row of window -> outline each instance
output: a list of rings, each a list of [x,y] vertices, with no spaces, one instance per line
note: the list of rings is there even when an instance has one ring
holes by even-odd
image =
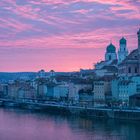
[[[105,84],[103,83],[94,83],[94,85],[99,85],[103,86]]]
[[[132,73],[133,71],[132,72],[132,67],[129,67],[128,69],[128,73]],[[138,73],[138,68],[136,66],[134,69],[134,73]]]
[[[127,70],[129,74],[133,73],[137,73],[136,74],[140,71],[138,71],[138,67],[128,67],[128,70]],[[119,70],[120,73],[124,73],[125,71],[125,69],[123,68]]]
[[[120,94],[119,97],[130,97],[128,95],[124,94]]]
[[[104,99],[106,97],[102,96],[98,96],[94,97],[94,99]]]

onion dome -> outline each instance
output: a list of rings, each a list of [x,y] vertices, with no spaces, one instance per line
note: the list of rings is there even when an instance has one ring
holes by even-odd
[[[107,53],[115,53],[116,52],[116,48],[115,47],[112,43],[106,47],[108,48],[106,49]]]
[[[120,39],[120,44],[126,44],[126,42],[127,42],[125,38],[123,37],[124,38]]]

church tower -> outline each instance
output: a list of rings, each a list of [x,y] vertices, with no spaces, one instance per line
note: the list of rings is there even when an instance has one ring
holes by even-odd
[[[117,57],[116,50],[115,46],[111,43],[111,44],[107,46],[105,57],[105,61],[110,61],[117,60]]]
[[[118,53],[118,63],[120,64],[128,55],[127,42],[127,40],[123,37],[124,38],[120,39],[120,47]]]

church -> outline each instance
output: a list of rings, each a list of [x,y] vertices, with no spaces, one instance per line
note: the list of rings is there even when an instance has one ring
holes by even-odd
[[[118,66],[118,71],[119,69],[118,74],[120,76],[135,76],[140,75],[140,28],[138,32],[137,31],[138,41],[138,45],[137,49],[133,50]]]
[[[118,53],[117,55],[116,48],[111,42],[108,46],[107,45],[105,56],[105,60],[97,63],[94,67],[95,67],[95,71],[96,75],[101,77],[104,76],[109,76],[118,75],[118,64],[122,63],[124,59],[128,56],[127,41],[123,36],[120,40],[119,44],[120,46],[118,52]]]
[[[95,74],[98,76],[106,76],[110,75],[123,76],[133,76],[140,75],[140,28],[138,32],[137,31],[138,41],[138,45],[137,49],[134,50],[129,54],[127,47],[127,40],[123,37],[120,39],[119,44],[119,49],[117,53],[116,51],[116,47],[111,43],[107,46],[105,56],[105,60],[97,63],[97,64],[94,65],[95,69]]]

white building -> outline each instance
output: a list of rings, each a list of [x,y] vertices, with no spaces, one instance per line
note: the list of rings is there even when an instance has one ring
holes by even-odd
[[[119,100],[123,102],[124,102],[128,103],[129,101],[129,96],[140,93],[140,76],[136,77],[129,77],[129,78],[127,77],[119,78],[112,81],[111,85],[112,95],[114,99]]]
[[[115,46],[111,43],[111,44],[107,46],[105,56],[105,60],[97,63],[94,65],[95,69],[95,71],[94,71],[96,75],[100,77],[107,76],[111,76],[111,75],[113,76],[117,74],[118,73],[118,69],[117,66],[118,62],[117,57],[116,50]]]
[[[119,99],[120,100],[127,103],[129,102],[129,96],[130,96],[136,93],[136,83],[130,80],[123,80],[119,81],[118,85]]]

